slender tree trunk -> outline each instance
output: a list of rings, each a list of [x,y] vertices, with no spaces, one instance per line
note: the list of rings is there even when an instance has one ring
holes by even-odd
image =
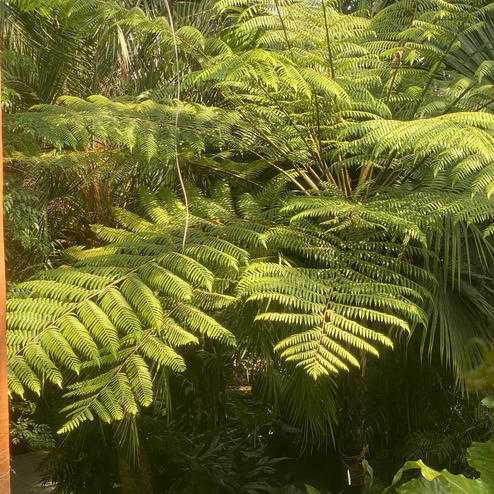
[[[366,494],[365,479],[366,473],[362,463],[365,458],[367,447],[365,435],[365,356],[361,356],[361,369],[353,369],[348,373],[342,376],[339,387],[340,395],[339,420],[339,449],[341,457],[344,482],[346,486],[343,492],[347,494]]]
[[[10,494],[10,463],[9,440],[9,416],[8,395],[7,372],[6,322],[6,289],[5,266],[4,239],[3,210],[3,151],[2,128],[1,95],[2,80],[1,79],[1,51],[0,54],[0,494]]]

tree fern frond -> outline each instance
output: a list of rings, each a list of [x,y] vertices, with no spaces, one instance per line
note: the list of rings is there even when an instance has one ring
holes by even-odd
[[[198,247],[188,246],[185,255],[173,249],[181,247],[181,218],[166,216],[171,235],[163,242],[163,232],[156,224],[119,211],[119,219],[133,230],[111,230],[112,244],[89,251],[73,250],[69,254],[76,264],[40,273],[40,278],[19,284],[24,297],[9,300],[8,331],[12,392],[23,393],[23,386],[38,393],[42,390],[40,378],[64,388],[63,371],[70,370],[80,375],[65,394],[69,404],[66,408],[69,420],[62,430],[68,431],[84,421],[98,417],[103,421],[119,420],[126,414],[135,414],[140,407],[149,405],[153,396],[152,373],[163,367],[181,373],[185,367],[184,360],[173,348],[199,343],[199,337],[229,345],[235,345],[235,337],[209,314],[223,309],[234,301],[232,296],[211,291],[223,286],[228,290],[232,280],[222,278],[221,283],[215,282],[219,273],[238,272],[239,266],[247,263],[247,252],[212,232],[204,231],[202,221],[191,227],[190,237],[203,241],[207,260],[212,269],[206,267],[187,253],[197,258],[204,258]]]

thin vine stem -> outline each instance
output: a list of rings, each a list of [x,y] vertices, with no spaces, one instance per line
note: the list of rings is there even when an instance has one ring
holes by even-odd
[[[174,144],[175,148],[175,161],[177,174],[184,199],[185,213],[185,221],[182,245],[182,253],[185,249],[190,217],[188,198],[182,173],[179,160],[178,145],[178,129],[181,95],[181,81],[179,59],[177,39],[172,14],[168,0],[164,0],[167,12],[170,27],[173,41],[177,79],[176,100],[177,100],[175,112],[175,140]]]

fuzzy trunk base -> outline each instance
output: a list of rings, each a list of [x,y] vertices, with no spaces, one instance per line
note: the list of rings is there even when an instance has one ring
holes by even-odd
[[[123,451],[118,447],[118,464],[121,487],[121,494],[152,494],[152,488],[151,483],[144,459],[139,448],[139,464],[137,465],[131,466],[127,460]]]
[[[339,405],[339,447],[344,485],[346,486],[343,492],[347,494],[366,494],[365,482],[366,478],[366,472],[362,463],[367,453],[367,447],[365,439],[365,377],[362,369],[365,369],[365,361],[363,357],[361,369],[355,369],[342,376],[339,385],[340,394]]]

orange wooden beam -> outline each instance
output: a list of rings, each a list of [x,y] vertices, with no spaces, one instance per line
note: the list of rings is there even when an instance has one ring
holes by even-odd
[[[0,494],[10,494],[10,459],[9,436],[9,411],[8,396],[7,363],[6,328],[6,284],[5,261],[4,234],[3,207],[3,155],[1,89],[2,88],[1,69],[1,51],[0,53]]]

